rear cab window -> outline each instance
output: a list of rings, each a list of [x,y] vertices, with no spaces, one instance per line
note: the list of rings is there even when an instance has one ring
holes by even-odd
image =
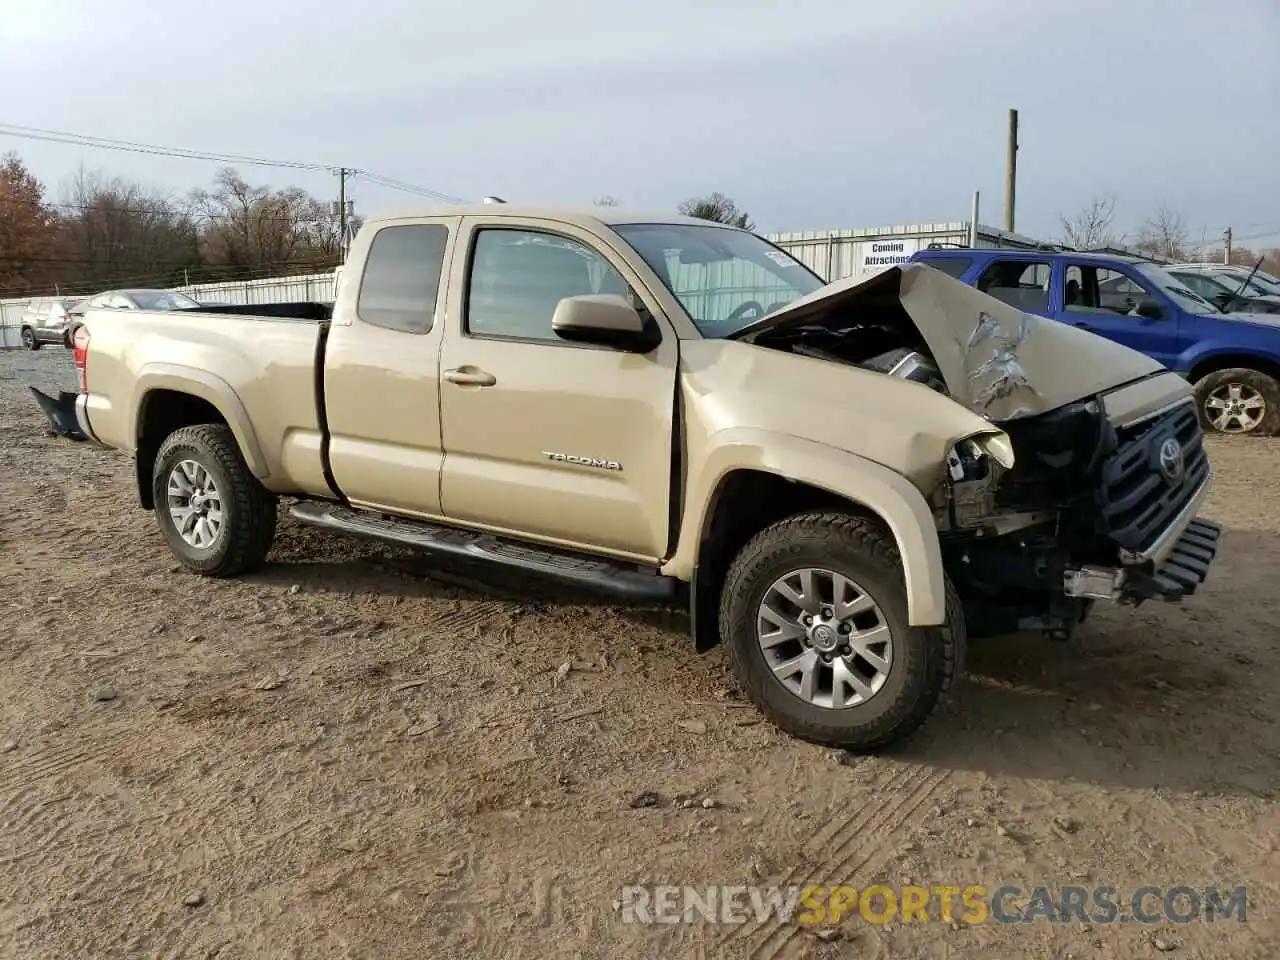
[[[362,322],[388,329],[417,334],[428,333],[433,327],[443,265],[449,239],[449,228],[442,224],[408,224],[383,226],[375,235],[366,258],[355,311]]]

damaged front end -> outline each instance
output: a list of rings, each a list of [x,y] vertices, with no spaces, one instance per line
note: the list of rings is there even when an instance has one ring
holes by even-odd
[[[973,635],[1035,628],[1065,639],[1098,599],[1137,605],[1147,600],[1179,601],[1197,590],[1215,556],[1220,528],[1196,517],[1208,489],[1210,468],[1189,384],[1148,357],[1088,333],[1016,309],[924,265],[906,265],[857,284],[834,284],[752,325],[742,337],[764,346],[820,356],[918,382],[947,394],[1004,432],[957,442],[947,456],[945,479],[929,494],[942,547],[944,565],[962,597]]]
[[[1179,601],[1197,590],[1216,554],[1220,528],[1195,517],[1208,488],[1210,469],[1194,407],[1189,398],[1119,427],[1108,415],[1105,397],[1073,404],[1052,413],[1004,424],[1018,458],[1008,471],[992,458],[959,456],[931,498],[947,568],[964,600],[971,631],[976,634],[1038,629],[1058,638],[1067,637],[1098,599],[1136,605],[1147,600]],[[1177,447],[1179,466],[1166,455]]]

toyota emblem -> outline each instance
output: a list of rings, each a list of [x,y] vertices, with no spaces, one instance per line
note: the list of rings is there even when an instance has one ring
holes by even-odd
[[[1161,444],[1158,454],[1158,463],[1161,474],[1171,483],[1178,481],[1182,477],[1184,470],[1184,459],[1182,447],[1178,440],[1174,438],[1168,438]]]

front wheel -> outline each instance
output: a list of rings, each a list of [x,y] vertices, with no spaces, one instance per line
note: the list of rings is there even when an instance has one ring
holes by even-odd
[[[1280,428],[1280,386],[1274,378],[1258,371],[1244,368],[1232,368],[1208,374],[1195,383],[1197,407],[1202,425],[1206,431],[1237,435],[1274,436]]]
[[[222,424],[204,424],[178,429],[162,443],[155,461],[152,489],[157,520],[170,549],[188,569],[208,577],[227,577],[254,570],[263,563],[273,540],[277,517],[277,499],[259,483],[246,466],[230,428]]]
[[[21,338],[24,348],[33,351],[39,350],[41,345],[31,328],[24,327],[21,332]]]
[[[725,581],[720,603],[720,625],[734,673],[754,704],[779,728],[796,737],[829,746],[867,753],[905,739],[924,723],[960,672],[966,636],[959,598],[948,582],[948,627],[910,627],[906,594],[898,552],[892,538],[867,519],[841,513],[806,513],[780,521],[757,534],[734,559]]]

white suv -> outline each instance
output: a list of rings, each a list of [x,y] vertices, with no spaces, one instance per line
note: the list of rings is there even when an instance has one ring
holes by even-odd
[[[23,346],[30,350],[38,350],[43,344],[61,344],[68,347],[68,311],[78,302],[78,298],[41,298],[31,300],[20,319],[20,333]]]

